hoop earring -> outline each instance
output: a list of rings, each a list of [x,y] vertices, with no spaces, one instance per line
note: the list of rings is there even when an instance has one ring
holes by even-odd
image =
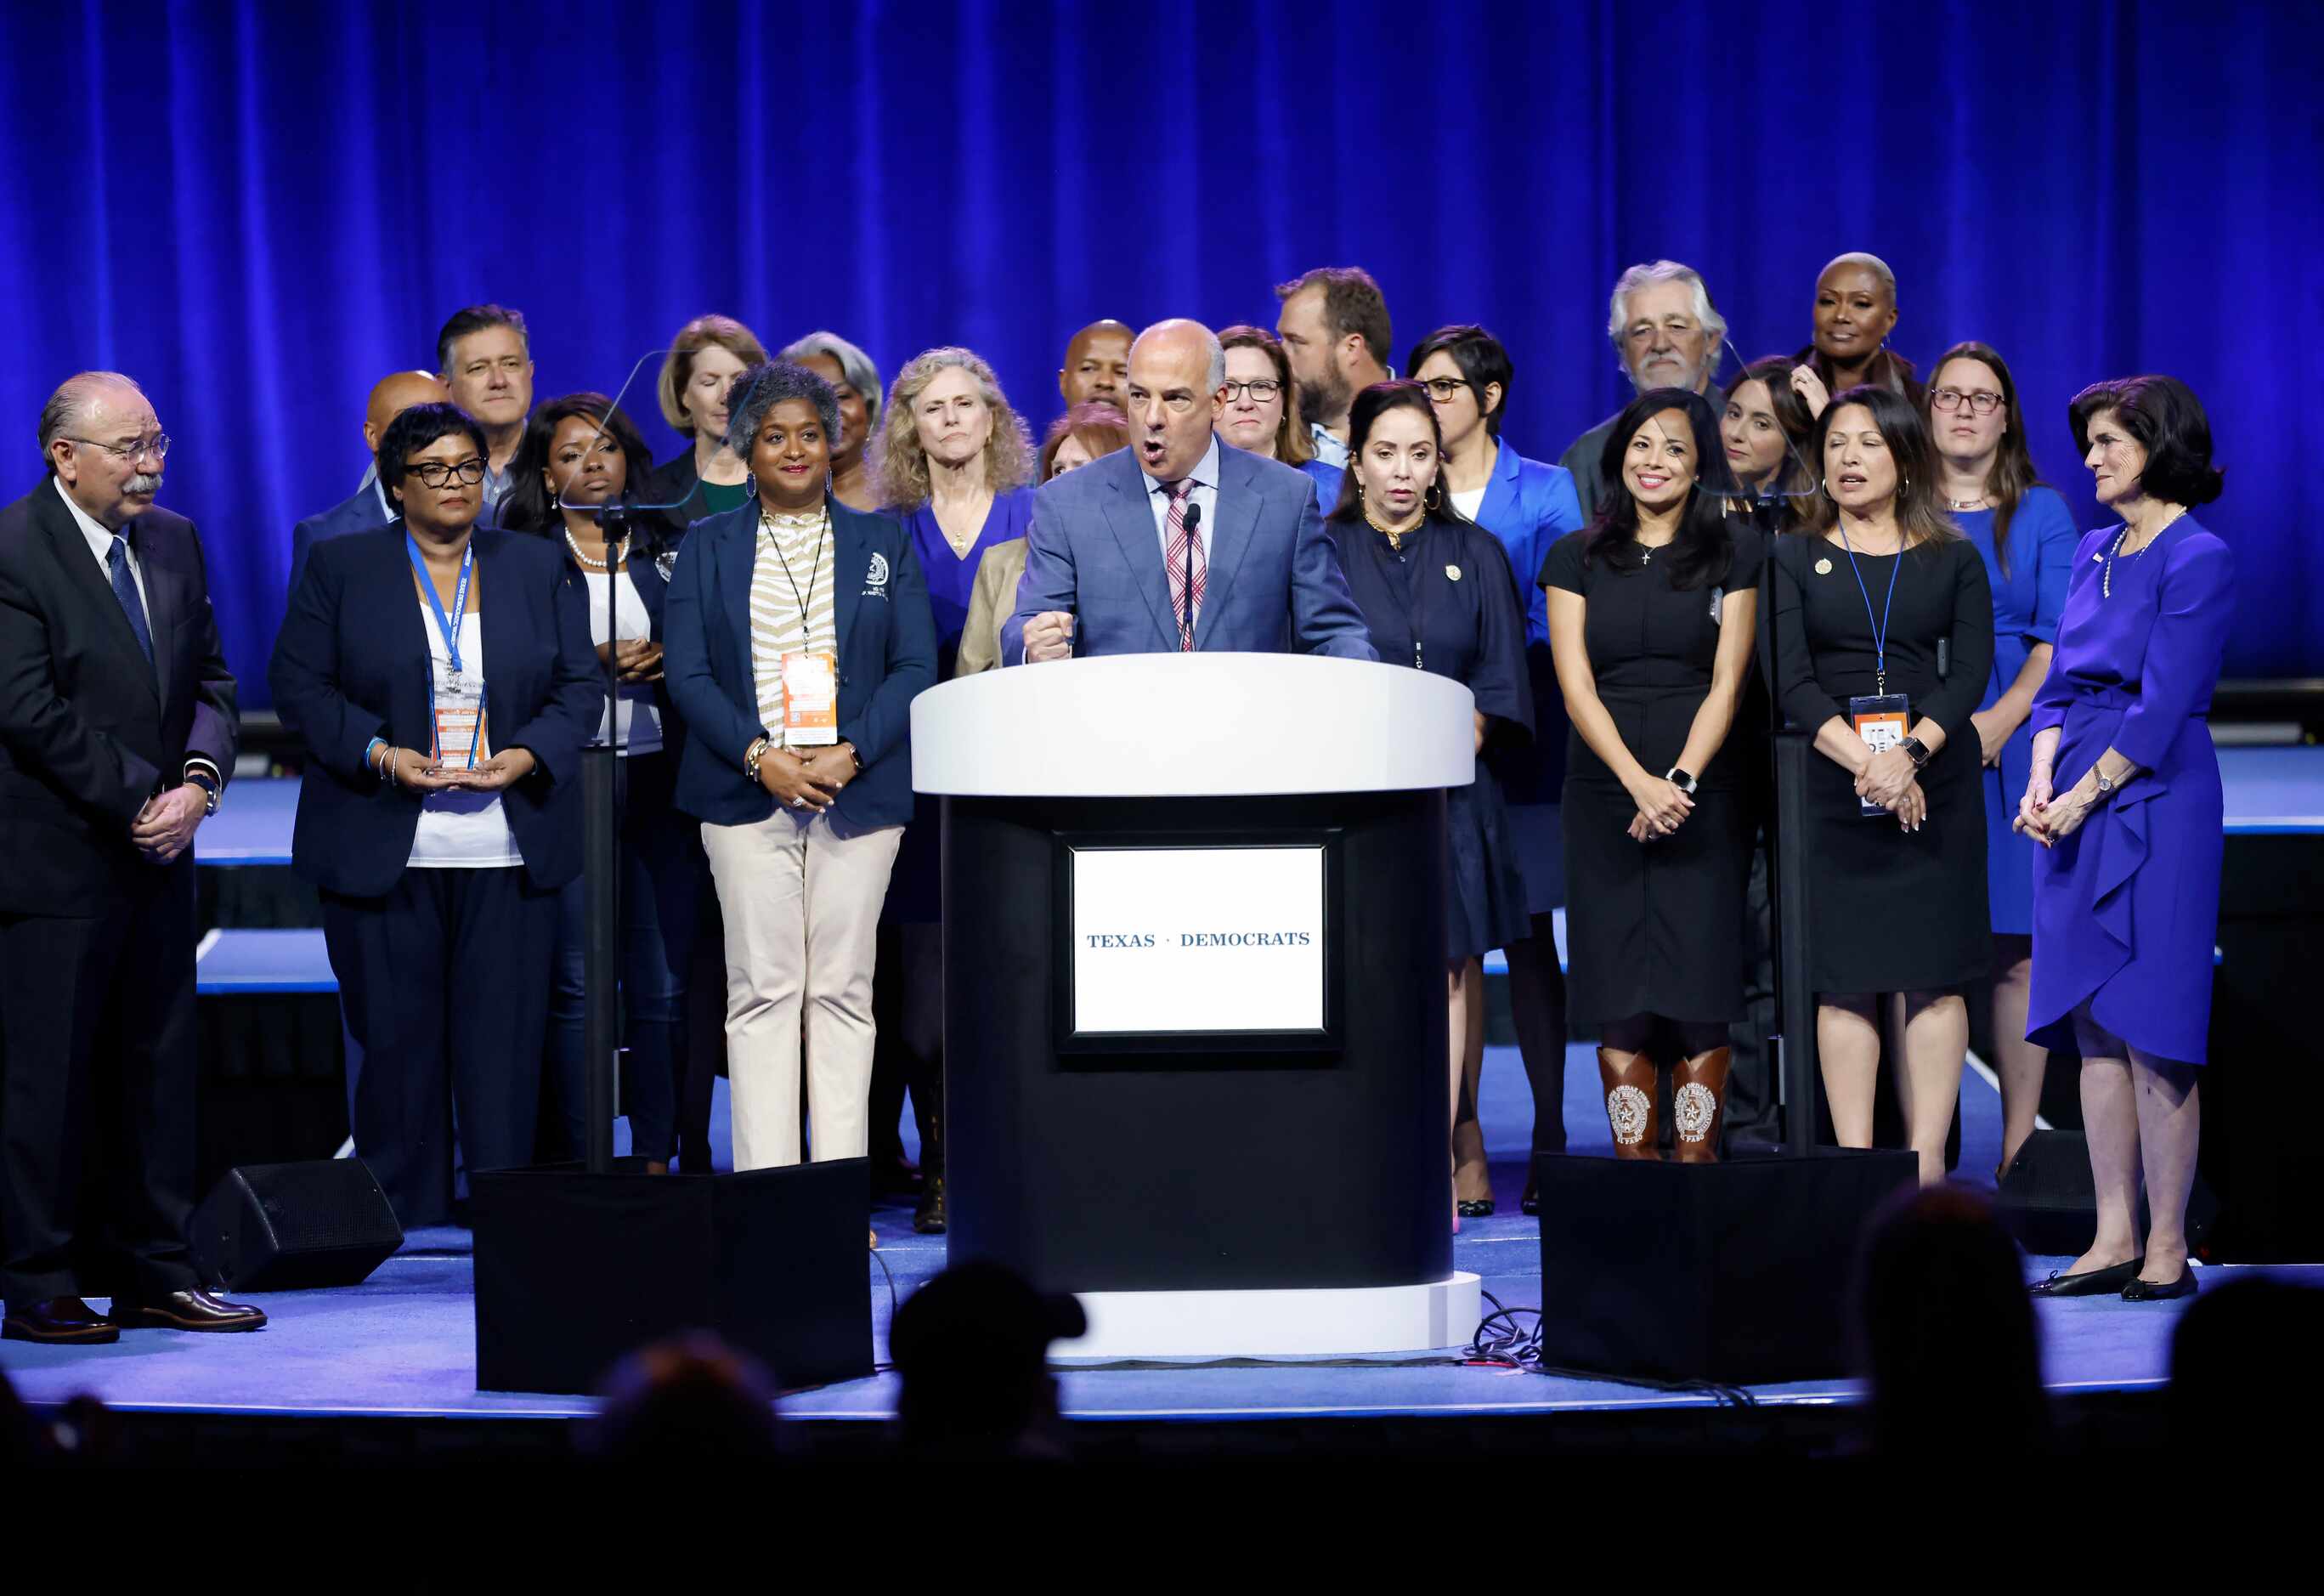
[[[1427,498],[1424,497],[1424,510],[1441,512],[1444,503],[1443,484],[1441,480],[1433,484],[1431,491],[1436,495],[1433,503]]]

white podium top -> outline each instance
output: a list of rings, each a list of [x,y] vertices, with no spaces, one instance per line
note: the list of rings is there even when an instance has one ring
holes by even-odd
[[[913,701],[911,731],[914,787],[922,792],[979,797],[1205,797],[1407,790],[1470,785],[1475,780],[1473,697],[1466,686],[1413,669],[1318,656],[1247,653],[1154,653],[1062,660],[987,671],[939,685]]]

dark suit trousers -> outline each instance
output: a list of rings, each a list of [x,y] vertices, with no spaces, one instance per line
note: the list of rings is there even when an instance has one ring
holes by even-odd
[[[0,1291],[13,1304],[83,1293],[72,1259],[93,1249],[112,1255],[141,1293],[155,1296],[197,1285],[186,1251],[196,1167],[195,884],[189,856],[141,881],[124,906],[100,918],[0,916]]]
[[[364,1051],[361,1073],[351,1093],[355,1150],[374,1171],[405,1227],[445,1223],[452,1218],[452,1141],[456,1120],[462,1162],[470,1172],[522,1166],[531,1162],[558,915],[558,894],[531,886],[521,866],[407,870],[383,898],[360,898],[322,892],[326,940],[349,1028]]]

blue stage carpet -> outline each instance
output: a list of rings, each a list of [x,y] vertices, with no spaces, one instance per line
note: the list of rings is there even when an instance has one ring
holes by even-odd
[[[27,1400],[50,1403],[86,1390],[121,1408],[291,1415],[568,1416],[591,1411],[587,1401],[475,1390],[471,1261],[465,1231],[416,1232],[403,1250],[357,1288],[259,1296],[273,1322],[261,1335],[201,1336],[156,1331],[130,1333],[116,1346],[71,1349],[0,1343],[0,1362]],[[1434,1358],[1273,1361],[1262,1367],[1200,1366],[1069,1369],[1061,1375],[1065,1408],[1078,1418],[1261,1418],[1327,1415],[1444,1416],[1714,1404],[1714,1397],[1455,1365],[1449,1348]],[[1541,1306],[1536,1227],[1517,1213],[1530,1109],[1514,1049],[1489,1052],[1480,1095],[1500,1213],[1466,1223],[1456,1242],[1456,1267],[1479,1273],[1487,1289],[1509,1306]],[[2126,1388],[2157,1384],[2165,1377],[2170,1333],[2185,1304],[2132,1305],[2099,1298],[2040,1303],[2047,1382],[2061,1389]],[[908,1210],[899,1205],[875,1214],[884,1263],[901,1297],[944,1265],[944,1241],[911,1233]],[[884,1375],[793,1395],[785,1410],[798,1416],[881,1421],[893,1413],[894,1377]],[[1573,1048],[1566,1113],[1575,1152],[1609,1151],[1590,1050]],[[1998,1102],[1974,1073],[1964,1083],[1963,1171],[1990,1171],[1998,1159]],[[1754,1388],[1762,1403],[1849,1401],[1847,1381]],[[880,1262],[866,1262],[879,1358],[885,1360],[890,1286]],[[2324,1266],[2285,1271],[2324,1285]],[[2043,1273],[2066,1260],[2033,1258],[2028,1271]],[[2230,1271],[2203,1268],[2206,1287]],[[618,1290],[619,1282],[595,1281],[589,1290]]]

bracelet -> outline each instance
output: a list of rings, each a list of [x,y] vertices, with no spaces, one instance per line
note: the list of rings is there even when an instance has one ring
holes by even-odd
[[[367,743],[364,757],[367,767],[373,769],[377,779],[383,783],[389,780],[388,762],[380,757],[382,751],[389,747],[383,737],[375,736]]]
[[[761,768],[762,760],[771,743],[771,738],[763,733],[751,744],[744,756],[743,768],[747,779],[753,785],[761,784]]]

